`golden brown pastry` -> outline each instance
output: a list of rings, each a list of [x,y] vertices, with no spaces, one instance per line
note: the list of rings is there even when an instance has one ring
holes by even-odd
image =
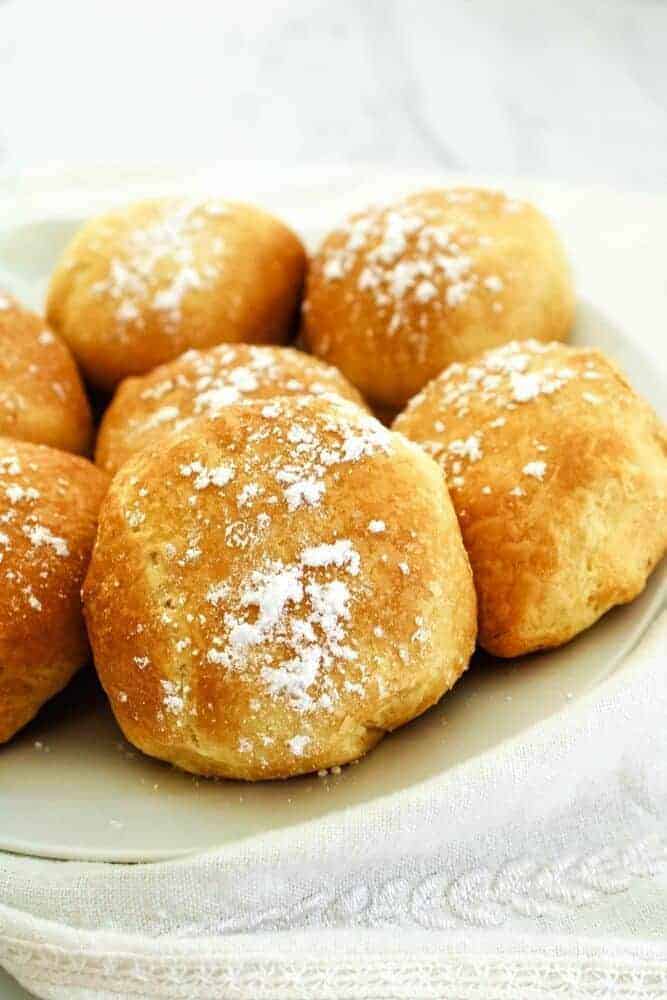
[[[43,444],[78,453],[88,453],[92,442],[92,423],[90,409],[75,363],[66,345],[46,327],[41,317],[23,307],[7,293],[0,291],[0,435]]]
[[[354,215],[326,238],[309,271],[303,317],[303,336],[313,353],[336,365],[375,406],[396,410],[450,363],[465,360],[486,349],[516,339],[531,337],[541,340],[566,339],[573,323],[574,299],[565,256],[555,232],[543,215],[530,205],[509,199],[501,193],[474,189],[429,190]]]
[[[487,352],[465,365],[452,365],[412,400],[393,425],[432,454],[444,470],[472,566],[479,604],[479,643],[492,654],[508,657],[562,644],[592,624],[612,606],[632,601],[640,593],[667,546],[667,439],[664,428],[648,404],[636,394],[616,366],[597,350],[527,341]]]
[[[0,437],[0,742],[4,742],[34,717],[43,703],[63,688],[90,654],[82,615],[80,591],[94,541],[98,509],[109,478],[84,459],[43,446]]]
[[[84,589],[85,612],[97,670],[125,736],[143,751],[195,773],[253,780],[290,776],[355,760],[374,746],[386,732],[402,725],[435,703],[465,670],[474,645],[476,610],[471,574],[456,520],[439,468],[425,453],[350,403],[315,397],[281,398],[226,408],[217,419],[200,421],[184,434],[137,453],[116,474],[101,513],[99,534]]]
[[[52,276],[46,312],[51,325],[65,338],[91,383],[108,391],[129,374],[142,374],[192,348],[204,348],[224,342],[283,343],[289,338],[298,308],[305,267],[305,252],[297,236],[275,218],[253,206],[212,200],[166,200],[144,201],[90,221],[76,234]]]
[[[126,379],[118,388],[101,424],[96,447],[96,463],[112,474],[133,453],[175,432],[181,432],[199,417],[216,417],[229,405],[253,399],[269,399],[276,396],[333,393],[365,407],[362,397],[337,369],[292,348],[237,344],[223,345],[204,351],[189,351],[174,361],[155,369],[146,376]]]

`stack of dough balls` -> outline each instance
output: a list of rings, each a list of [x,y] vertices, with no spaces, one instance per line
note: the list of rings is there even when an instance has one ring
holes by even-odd
[[[80,593],[95,535],[98,509],[107,484],[107,477],[86,460],[51,448],[1,437],[0,442],[0,620],[0,743],[9,739],[34,716],[42,704],[60,690],[89,658],[89,648],[82,614]]]
[[[252,780],[310,772],[358,759],[390,731],[431,707],[465,670],[475,643],[476,605],[470,569],[455,516],[440,470],[426,453],[349,402],[309,396],[254,401],[225,408],[218,416],[136,453],[116,473],[102,508],[100,528],[84,590],[85,613],[99,675],[124,734],[140,749],[195,773]]]
[[[423,191],[390,204],[357,213],[326,238],[309,271],[303,321],[303,337],[311,352],[338,367],[380,412],[396,412],[433,377],[451,363],[466,360],[485,349],[516,339],[562,340],[567,337],[573,322],[574,296],[564,252],[554,230],[541,213],[528,204],[512,200],[500,193],[475,189]]]
[[[434,705],[465,671],[476,643],[504,658],[566,643],[611,608],[637,596],[667,547],[667,466],[665,429],[613,364],[595,350],[564,345],[573,323],[574,297],[564,252],[550,224],[535,208],[490,190],[427,190],[354,215],[325,239],[308,272],[302,242],[282,223],[258,208],[219,200],[172,198],[139,203],[92,220],[75,235],[51,278],[45,322],[0,294],[0,671],[0,740],[8,740],[85,663],[92,645],[96,668],[122,731],[140,750],[197,774],[261,781],[320,770],[355,761],[391,732]],[[92,450],[91,414],[76,365],[100,394],[115,393],[98,430],[94,466],[71,453]],[[310,354],[285,346],[298,331]]]
[[[223,342],[284,343],[289,338],[297,316],[305,268],[305,252],[297,236],[272,216],[252,206],[213,200],[165,199],[138,203],[88,222],[75,236],[52,276],[47,305],[47,319],[70,347],[88,380],[99,389],[110,391],[127,375],[142,374],[192,348],[207,348]]]
[[[52,446],[67,451],[85,454],[91,449],[93,431],[90,409],[75,363],[66,345],[46,327],[41,317],[27,310],[6,293],[0,292],[0,435]]]
[[[338,370],[293,348],[237,344],[223,345],[204,351],[189,351],[173,362],[158,367],[145,376],[128,378],[121,383],[102,421],[96,445],[96,463],[112,474],[136,451],[153,444],[167,435],[182,432],[198,418],[215,418],[228,406],[254,399],[269,399],[275,396],[336,395],[365,407],[362,397]]]
[[[653,410],[634,392],[618,368],[596,350],[530,340],[485,353],[467,365],[453,364],[421,392],[397,419],[393,427],[420,444],[441,464],[456,509],[473,570],[479,605],[479,642],[486,650],[503,658],[562,644],[592,624],[611,607],[635,599],[667,547],[667,434]]]

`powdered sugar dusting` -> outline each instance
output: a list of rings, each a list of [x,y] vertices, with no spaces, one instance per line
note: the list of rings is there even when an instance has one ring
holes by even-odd
[[[24,308],[16,301],[5,296],[6,308],[0,311],[0,336],[2,355],[2,376],[0,380],[0,421],[7,436],[19,439],[25,437],[30,441],[32,434],[24,434],[31,426],[31,414],[38,401],[56,411],[76,397],[80,400],[80,389],[76,372],[60,341],[43,325],[43,321],[39,316]]]
[[[455,492],[466,487],[468,470],[479,461],[483,470],[485,453],[495,450],[498,432],[511,422],[514,414],[542,399],[555,399],[568,386],[580,389],[580,398],[586,403],[592,403],[588,386],[591,381],[604,382],[604,377],[587,354],[558,343],[547,344],[529,340],[522,342],[512,342],[486,353],[467,364],[454,363],[408,404],[395,426],[409,435],[413,417],[428,411],[431,420],[430,427],[418,426],[422,445],[443,466],[449,487]],[[525,456],[517,468],[517,480],[522,476],[544,482],[548,464],[539,456],[549,449],[544,443],[533,439],[531,447],[538,455],[528,462]],[[478,423],[476,429],[466,438],[454,438],[456,422],[461,420],[466,427],[474,426],[473,419]],[[509,492],[511,496],[527,496],[526,490],[517,483]],[[482,482],[479,491],[490,496],[490,486]],[[563,364],[564,354],[570,363]],[[593,396],[596,404],[601,397]]]
[[[43,598],[39,592],[42,584],[46,585],[58,561],[71,555],[71,548],[68,539],[45,522],[47,509],[42,490],[32,484],[37,465],[19,457],[19,452],[6,442],[4,454],[0,455],[0,581],[8,594],[12,607],[18,616],[27,610],[40,613],[43,609]],[[57,478],[49,487],[64,498],[67,494],[67,481]]]
[[[335,283],[352,274],[356,274],[356,289],[359,295],[371,298],[390,336],[399,332],[413,342],[419,355],[423,352],[428,336],[428,314],[458,310],[473,294],[494,311],[502,310],[501,295],[511,281],[509,272],[485,275],[481,261],[485,249],[494,242],[483,228],[487,211],[497,212],[506,201],[503,196],[481,191],[454,191],[409,196],[389,206],[373,206],[354,216],[328,239],[320,252],[319,265],[325,282]]]
[[[129,322],[143,327],[142,315],[146,310],[160,317],[167,332],[175,331],[181,321],[184,300],[188,293],[208,287],[223,273],[225,251],[224,242],[219,236],[215,246],[209,241],[204,264],[198,251],[201,233],[220,213],[217,204],[209,201],[166,201],[148,224],[130,229],[125,235],[116,255],[109,262],[107,276],[94,284],[91,290],[94,297],[108,296],[114,304],[116,317],[120,333]]]
[[[181,432],[196,417],[218,418],[229,406],[255,399],[270,399],[276,396],[312,395],[322,397],[347,396],[356,400],[356,395],[336,369],[319,360],[292,349],[240,344],[223,345],[204,351],[190,350],[175,361],[160,367],[137,382],[132,396],[126,391],[121,403],[123,414],[123,438],[131,448],[144,447],[146,434],[163,428]],[[267,402],[266,415],[272,413]]]
[[[267,561],[263,568],[251,572],[233,595],[225,591],[224,612],[221,624],[224,628],[207,652],[208,661],[230,671],[244,672],[251,650],[261,663],[260,677],[269,696],[285,700],[292,708],[302,712],[332,708],[338,698],[335,680],[336,669],[359,658],[348,636],[352,597],[349,580],[360,572],[360,555],[348,539],[303,549],[297,562],[289,564],[278,561]]]
[[[261,412],[269,424],[262,436],[272,436],[281,447],[269,465],[291,513],[302,507],[318,507],[326,494],[326,479],[328,472],[338,466],[351,465],[378,454],[389,454],[391,447],[391,433],[376,420],[346,404],[331,410],[331,416],[319,429],[307,418],[307,402],[302,420],[299,416],[299,403],[287,434],[273,416],[266,417],[266,407]],[[281,412],[280,401],[275,402],[272,414]]]

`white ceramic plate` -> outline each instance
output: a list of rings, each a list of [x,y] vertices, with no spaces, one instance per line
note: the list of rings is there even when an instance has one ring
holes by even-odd
[[[531,728],[581,697],[618,670],[655,615],[667,591],[667,573],[664,566],[654,574],[644,594],[631,605],[614,610],[590,630],[561,650],[504,663],[478,655],[466,676],[442,702],[420,719],[389,737],[362,762],[327,778],[310,777],[255,785],[197,780],[141,755],[122,739],[91,668],[81,673],[68,690],[43,709],[37,719],[0,752],[0,849],[40,856],[84,860],[151,861],[214,847],[275,828],[286,827],[391,794],[493,749],[510,738],[530,742]],[[41,301],[45,280],[65,240],[84,217],[114,202],[159,191],[186,189],[183,179],[135,177],[96,187],[87,179],[28,187],[14,199],[12,220],[0,232],[0,281],[36,305]],[[378,184],[321,174],[318,181],[299,179],[256,198],[281,213],[311,241],[348,208],[377,194]],[[664,407],[665,394],[658,367],[646,360],[636,336],[622,335],[604,313],[582,302],[579,307],[574,342],[597,345],[621,362],[638,388],[658,407]],[[581,227],[582,201],[572,194],[514,184],[511,191],[548,204],[563,229]],[[603,240],[599,251],[609,264],[609,289],[618,288],[618,261]],[[590,219],[581,241],[595,245],[595,223]],[[203,186],[191,179],[189,189],[202,186],[230,191],[230,185],[212,184],[210,175]],[[415,183],[383,182],[382,193]],[[235,187],[248,198],[242,182]]]

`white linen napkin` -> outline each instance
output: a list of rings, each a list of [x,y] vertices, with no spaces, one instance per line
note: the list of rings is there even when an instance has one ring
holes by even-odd
[[[355,998],[481,998],[495,1000],[540,997],[665,997],[667,990],[667,689],[665,678],[667,615],[665,611],[617,673],[571,707],[521,737],[433,779],[372,804],[179,861],[145,865],[115,865],[48,861],[0,854],[0,963],[37,996],[57,1000],[268,998]]]

